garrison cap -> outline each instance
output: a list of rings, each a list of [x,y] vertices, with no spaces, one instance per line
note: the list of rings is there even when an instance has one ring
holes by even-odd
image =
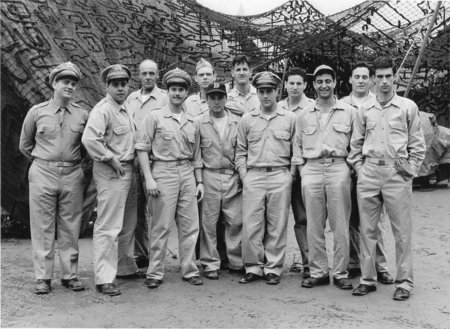
[[[197,62],[196,67],[196,72],[200,69],[204,67],[206,67],[210,68],[214,71],[212,64],[206,60],[202,58],[199,58],[201,59]]]
[[[164,85],[168,88],[172,85],[179,85],[185,87],[186,89],[190,87],[192,83],[192,82],[191,78],[187,72],[178,68],[175,68],[175,69],[168,71],[163,77],[162,81]]]
[[[217,82],[212,82],[214,83],[210,83],[206,91],[206,95],[212,94],[214,93],[221,94],[226,96],[227,94],[225,84]]]
[[[313,75],[315,79],[318,74],[319,76],[319,73],[328,73],[332,75],[333,79],[337,78],[336,77],[335,71],[329,66],[325,65],[320,65],[315,69]]]
[[[101,80],[105,83],[106,83],[111,80],[129,80],[131,77],[131,71],[125,66],[121,64],[115,64],[110,66],[109,66],[102,71],[101,74]]]
[[[281,83],[281,79],[275,74],[271,72],[267,71],[262,71],[264,72],[260,72],[255,75],[252,81],[252,85],[256,88],[263,88],[263,87],[276,89],[280,84]]]
[[[80,80],[81,76],[81,72],[79,68],[74,64],[71,62],[66,62],[59,65],[54,69],[53,69],[49,75],[49,82],[53,84],[53,81],[58,79],[62,77],[71,77],[78,81]]]

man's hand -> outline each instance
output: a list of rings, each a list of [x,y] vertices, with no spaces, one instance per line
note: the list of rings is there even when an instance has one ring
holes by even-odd
[[[199,183],[198,185],[197,183],[196,192],[197,202],[201,202],[204,196],[204,188],[203,183]]]
[[[113,157],[112,159],[107,162],[114,170],[116,174],[117,178],[120,178],[124,176],[125,174],[125,172],[119,160]]]
[[[148,194],[149,195],[153,197],[157,197],[160,192],[157,185],[156,181],[152,178],[147,180],[145,180],[146,190]]]

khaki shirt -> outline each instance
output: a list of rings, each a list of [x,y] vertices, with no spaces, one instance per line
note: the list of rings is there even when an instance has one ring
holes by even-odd
[[[161,109],[150,112],[141,123],[138,132],[137,142],[135,146],[137,150],[148,152],[152,161],[165,161],[190,160],[194,168],[203,168],[200,151],[200,139],[198,123],[194,121],[193,117],[183,111],[181,118],[181,123],[173,117],[170,107],[166,106]]]
[[[124,105],[119,105],[109,94],[99,102],[92,110],[82,138],[82,142],[90,155],[95,161],[101,161],[105,162],[111,160],[113,157],[120,161],[134,160],[134,144],[135,126],[129,114],[125,109]]]
[[[354,107],[359,110],[362,106],[358,106],[354,101],[353,95],[351,94],[349,95],[344,97],[340,99],[342,101]],[[366,100],[364,103],[371,101],[376,98],[376,95],[370,91],[369,92]]]
[[[136,128],[138,128],[140,123],[142,122],[146,114],[151,111],[157,109],[164,107],[168,103],[168,99],[167,92],[155,86],[149,95],[150,96],[144,103],[142,96],[142,89],[132,92],[128,97],[125,103],[125,107],[128,112],[133,119],[135,124]]]
[[[285,110],[280,107],[276,108],[275,116],[268,119],[261,113],[260,109],[254,110],[248,113],[244,114],[239,125],[236,152],[236,165],[241,177],[245,176],[248,168],[265,167],[291,166],[291,142],[294,136],[295,130],[295,114]]]
[[[353,107],[339,100],[336,100],[336,105],[330,110],[325,126],[319,118],[320,112],[315,102],[299,113],[296,118],[296,134],[293,148],[294,156],[292,161],[296,165],[303,165],[306,159],[311,159],[323,157],[331,157],[346,158],[348,155],[353,123],[357,110]]]
[[[209,110],[208,104],[206,100],[201,99],[200,94],[201,93],[197,93],[190,96],[185,100],[184,105],[185,111],[194,118]]]
[[[75,103],[69,103],[65,110],[56,106],[53,99],[39,104],[31,108],[28,112],[23,123],[19,144],[20,151],[28,158],[37,158],[49,161],[75,161],[81,159],[81,137],[88,119],[89,112]]]
[[[371,157],[381,159],[392,159],[403,158],[407,159],[412,169],[416,175],[425,156],[425,151],[426,147],[420,121],[418,107],[413,101],[395,94],[389,103],[382,107],[375,97],[371,102],[366,102],[356,118],[354,126],[354,132],[351,141],[351,151],[347,161],[358,171],[361,168],[364,157]]]
[[[257,93],[256,89],[252,86],[250,86],[250,92],[246,95],[241,94],[236,88],[234,88],[228,92],[228,97],[225,107],[231,111],[234,114],[241,116],[244,114],[260,107],[260,102]]]
[[[315,101],[303,95],[301,100],[294,109],[289,109],[288,98],[286,98],[282,100],[278,103],[279,106],[287,111],[291,111],[295,113],[299,112],[298,111],[303,109],[307,107]]]
[[[237,144],[238,125],[241,118],[227,111],[228,121],[224,139],[220,138],[220,133],[217,127],[211,118],[210,111],[207,111],[195,120],[198,121],[200,132],[200,138],[201,154],[205,168],[220,169],[234,169],[236,142]]]

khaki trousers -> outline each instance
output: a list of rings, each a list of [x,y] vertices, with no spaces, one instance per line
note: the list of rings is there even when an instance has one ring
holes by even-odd
[[[248,171],[247,175],[244,179],[243,200],[243,223],[242,248],[243,260],[247,273],[252,273],[259,275],[273,273],[279,276],[283,269],[287,239],[287,224],[289,212],[289,206],[291,198],[292,180],[292,176],[287,168],[276,169],[270,172],[264,171],[265,168],[255,168]]]
[[[325,242],[325,233],[324,235],[327,217],[334,236],[333,277],[340,279],[348,277],[347,269],[349,253],[349,224],[351,209],[351,186],[350,171],[345,162],[339,162],[322,164],[315,162],[308,162],[301,170],[302,188],[302,193],[307,215],[307,231],[309,251],[309,265],[312,278],[317,278],[328,275],[328,261]]]
[[[112,167],[105,163],[94,161],[93,176],[97,190],[97,219],[94,224],[93,241],[95,283],[98,284],[112,283],[117,274],[124,275],[132,274],[138,270],[133,258],[134,242],[134,228],[136,224],[136,190],[132,188],[133,180],[133,165],[124,165],[125,176],[118,178]]]
[[[308,266],[308,255],[309,247],[308,249],[307,230],[307,223],[306,210],[303,201],[301,190],[301,180],[297,172],[297,179],[293,181],[292,187],[291,204],[293,214],[295,223],[294,226],[294,231],[297,243],[299,247],[302,259],[302,263],[304,266]]]
[[[71,279],[77,277],[79,251],[78,242],[82,217],[83,185],[84,175],[80,165],[72,167],[52,167],[39,163],[33,162],[28,173],[29,185],[30,224],[33,260],[36,279],[53,279],[55,243],[55,224],[57,230],[59,255],[61,270],[61,279]]]
[[[229,268],[237,270],[243,268],[241,245],[242,223],[242,190],[240,186],[238,173],[221,173],[213,170],[203,169],[203,178],[205,194],[202,203],[202,218],[200,238],[200,261],[206,271],[218,270],[220,267],[220,257],[217,248],[217,223],[221,212],[225,225],[225,235],[226,251],[229,263]]]
[[[157,197],[150,197],[150,210],[151,214],[150,229],[150,239],[149,266],[146,274],[147,278],[151,278],[162,280],[164,275],[164,266],[167,249],[169,231],[172,221],[175,219],[178,231],[179,249],[181,265],[181,271],[182,277],[187,278],[194,276],[199,275],[199,271],[195,263],[195,247],[199,232],[199,220],[196,193],[196,185],[194,175],[194,170],[191,164],[187,162],[178,166],[176,162],[165,162],[157,161],[152,164],[152,174],[158,186],[160,192]]]
[[[395,282],[397,286],[409,290],[413,289],[413,275],[412,252],[412,224],[411,211],[412,189],[412,179],[406,180],[397,173],[394,165],[380,165],[369,163],[365,163],[358,173],[357,197],[360,214],[361,250],[361,269],[362,273],[361,284],[376,285],[377,277],[375,262],[376,256],[376,244],[378,240],[378,233],[377,229],[383,204],[390,220],[395,241],[397,274]]]

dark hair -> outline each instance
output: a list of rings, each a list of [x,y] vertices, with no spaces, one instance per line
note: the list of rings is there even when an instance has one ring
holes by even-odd
[[[369,75],[372,75],[372,71],[369,65],[365,62],[359,62],[352,64],[351,69],[351,75],[353,75],[353,71],[358,68],[367,68],[369,72]]]
[[[393,72],[393,74],[396,74],[396,66],[392,58],[388,57],[380,57],[373,61],[372,71],[373,69],[374,74],[377,69],[383,69],[392,68]]]
[[[306,70],[303,69],[298,67],[292,67],[292,68],[288,70],[285,77],[285,81],[287,81],[289,77],[289,76],[300,75],[303,79],[304,82],[306,82]]]
[[[236,56],[235,56],[232,62],[232,68],[233,68],[238,64],[242,64],[246,63],[250,68],[250,58],[245,55],[238,55]]]

